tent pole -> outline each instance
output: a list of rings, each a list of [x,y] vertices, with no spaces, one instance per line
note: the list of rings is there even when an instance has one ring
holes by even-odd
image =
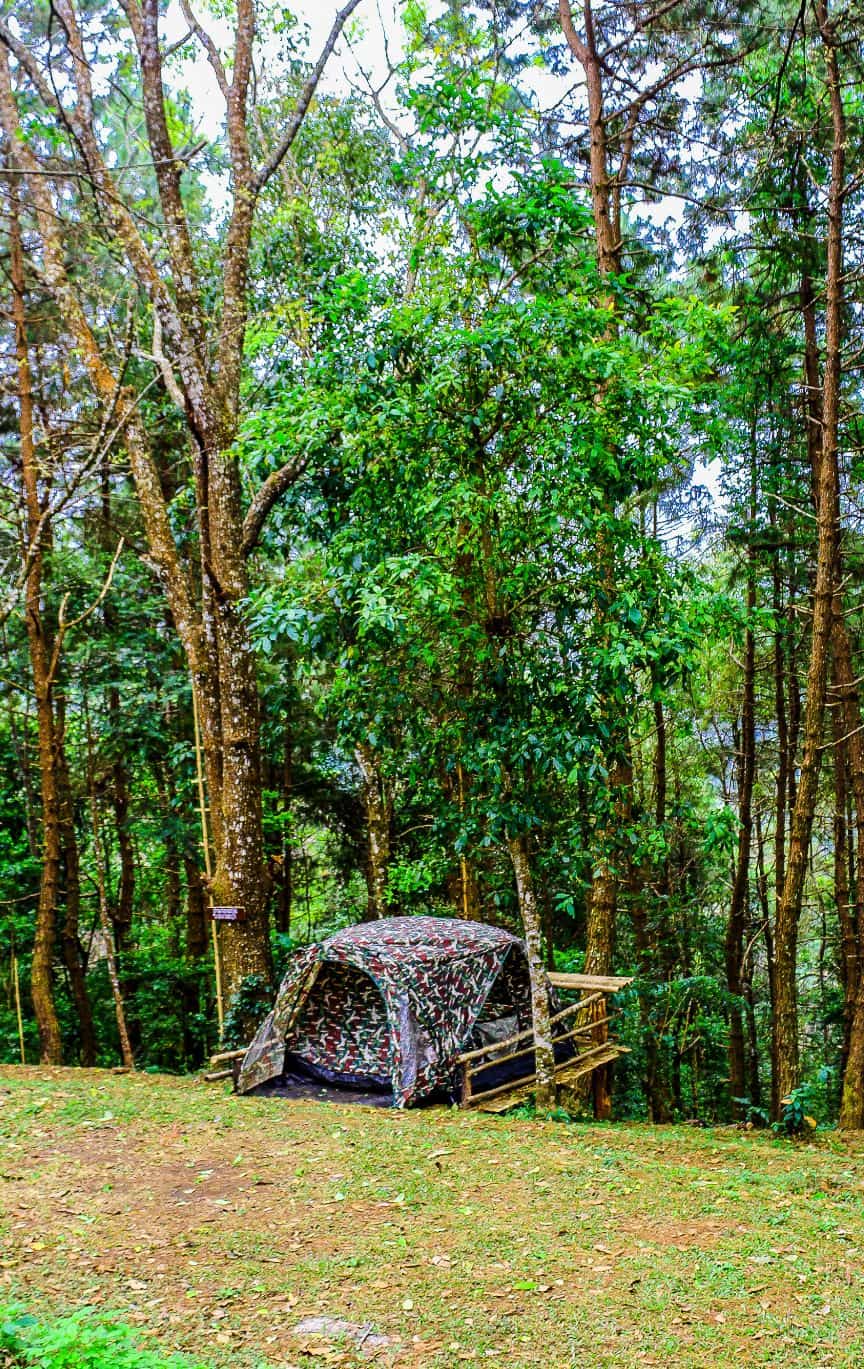
[[[212,875],[206,810],[200,726],[195,682],[193,677],[192,684],[192,693],[196,768],[203,850],[208,892],[212,901],[211,879]],[[224,1021],[224,1009],[222,987],[221,962],[216,922],[211,913],[210,922],[214,957],[217,1015],[220,1041],[223,1033]]]

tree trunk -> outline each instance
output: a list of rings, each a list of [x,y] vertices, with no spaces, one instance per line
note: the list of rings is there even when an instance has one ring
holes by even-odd
[[[864,976],[859,976],[858,985],[849,1035],[849,1041],[843,1080],[839,1123],[842,1128],[860,1130],[864,1125]]]
[[[614,872],[605,869],[599,877],[595,877],[589,894],[584,972],[591,975],[608,975],[612,971],[617,889]],[[610,1118],[612,1108],[610,1070],[605,1066],[592,1072],[588,1077],[591,1082],[595,1117],[602,1119]],[[592,1043],[600,1046],[608,1037],[608,1026],[600,1023],[592,1034]],[[587,1010],[588,1020],[605,1014],[599,1002]]]
[[[554,1108],[556,1097],[554,1053],[547,981],[544,966],[540,912],[535,894],[527,836],[522,834],[507,837],[507,845],[514,872],[521,917],[524,933],[530,979],[536,1077],[536,1103],[538,1111],[545,1113]]]
[[[834,577],[838,562],[839,508],[838,436],[841,365],[843,266],[842,218],[845,171],[845,120],[833,29],[829,23],[824,3],[815,5],[825,53],[833,131],[828,209],[824,373],[823,377],[821,442],[816,492],[817,558],[813,599],[811,644],[803,727],[803,756],[792,819],[785,881],[777,910],[774,940],[775,988],[772,1054],[778,1105],[799,1083],[799,1052],[797,1006],[797,936],[818,789],[834,601]],[[862,1033],[860,1065],[864,1066],[864,1037]]]
[[[205,892],[197,861],[187,856],[184,861],[186,877],[186,924],[185,955],[192,961],[200,960],[208,951],[208,925]]]
[[[234,472],[221,470],[218,479],[211,479],[211,555],[216,603],[217,676],[220,711],[219,730],[221,741],[221,788],[214,792],[212,772],[207,778],[211,817],[218,806],[218,821],[212,823],[216,861],[212,887],[214,904],[241,906],[245,912],[242,921],[224,923],[219,930],[223,979],[227,1003],[246,977],[254,975],[269,983],[272,978],[264,869],[259,703],[256,660],[241,609],[248,588],[245,566],[240,560],[231,535],[231,517],[239,512],[239,491],[234,490]],[[222,454],[222,461],[228,464],[228,454]]]
[[[62,1064],[62,1043],[54,996],[53,971],[61,856],[60,813],[53,697],[53,644],[42,613],[42,585],[45,541],[49,531],[42,523],[33,422],[33,396],[26,321],[24,272],[16,180],[9,179],[9,238],[19,413],[20,456],[26,515],[22,557],[25,567],[25,614],[28,648],[35,695],[42,815],[41,874],[31,973],[31,992],[40,1040],[40,1060],[47,1064]]]
[[[134,1069],[135,1063],[127,1027],[125,1008],[118,972],[113,940],[113,929],[109,909],[105,876],[106,851],[103,845],[93,770],[92,741],[88,738],[89,793],[94,854],[97,874],[96,878],[100,924],[104,942],[109,979],[114,1005],[123,1065],[128,1069]]]
[[[585,80],[588,106],[590,187],[598,265],[602,276],[619,274],[621,253],[620,222],[611,193],[606,118],[604,109],[603,64],[596,46],[591,0],[583,5],[584,37],[579,35],[574,24],[570,0],[559,0],[559,20],[569,48],[582,67]]]
[[[29,854],[34,861],[39,857],[39,841],[37,805],[26,738],[26,712],[24,720],[24,737],[19,730],[18,717],[15,706],[15,696],[11,691],[7,691],[6,702],[11,748],[16,761],[21,780]],[[2,636],[6,660],[9,661],[9,649],[4,628]]]
[[[864,995],[862,991],[864,956],[864,862],[859,858],[864,846],[864,738],[858,682],[855,675],[850,642],[839,592],[835,600],[835,619],[832,643],[836,693],[835,718],[835,881],[838,875],[837,900],[842,942],[842,972],[846,1023],[840,1125],[847,1129],[861,1129],[864,1125]],[[839,870],[840,865],[846,866],[848,841],[845,806],[845,771],[847,761],[854,801],[856,836],[859,855],[855,872],[854,899],[848,881]],[[838,586],[841,569],[838,555]],[[841,906],[845,891],[846,907]]]
[[[746,957],[743,979],[743,989],[745,1004],[745,1014],[747,1030],[747,1051],[746,1062],[747,1094],[753,1107],[762,1107],[762,1090],[759,1069],[759,1042],[755,1006],[755,1000],[753,984],[753,955]],[[751,924],[748,930],[753,940],[759,931]]]
[[[756,579],[752,543],[748,553],[747,608],[747,625],[745,631],[744,666],[738,769],[738,807],[739,829],[737,856],[724,946],[727,986],[730,997],[728,1051],[730,1075],[730,1092],[734,1117],[742,1116],[742,1105],[734,1101],[744,1097],[747,1091],[745,1053],[742,961],[744,950],[744,932],[747,921],[752,834],[752,802],[755,773],[755,638],[752,624],[756,606]],[[752,530],[756,515],[755,425],[751,435],[753,448],[751,473],[750,522]]]
[[[832,711],[832,726],[834,745],[834,800],[833,833],[834,893],[840,935],[838,961],[840,978],[844,997],[844,1038],[841,1056],[843,1070],[848,1054],[850,1033],[857,990],[858,948],[855,910],[852,904],[849,877],[849,832],[847,822],[848,801],[847,782],[847,750],[842,713],[839,704],[835,702]],[[836,687],[836,666],[834,677]]]
[[[645,1070],[644,1087],[649,1122],[656,1123],[668,1120],[666,1107],[660,1086],[659,1073],[659,1056],[656,1031],[652,1019],[650,998],[644,990],[640,995],[640,1021],[645,1057]],[[646,913],[641,899],[635,898],[631,906],[631,914],[640,976],[644,979],[646,988],[653,968],[653,947],[649,936]]]
[[[117,750],[111,773],[113,803],[117,844],[120,861],[120,876],[116,905],[111,909],[116,953],[121,960],[124,942],[132,927],[135,884],[135,862],[129,823],[129,779],[121,749],[123,745],[120,693],[117,685],[111,684],[105,692],[109,734]],[[106,450],[100,465],[100,492],[101,500],[100,545],[105,556],[110,559],[114,549],[114,535],[112,522],[111,475],[109,455]],[[106,635],[110,637],[116,628],[117,616],[110,599],[104,603],[102,614]]]
[[[82,1066],[91,1067],[96,1064],[97,1048],[92,1012],[86,981],[86,960],[82,950],[79,933],[81,888],[79,849],[74,817],[71,783],[65,744],[65,702],[61,691],[55,693],[56,713],[56,746],[58,783],[60,802],[60,827],[64,883],[65,913],[62,937],[62,951],[76,1009],[80,1046],[80,1059]]]
[[[649,994],[643,990],[640,996],[640,1020],[645,1058],[644,1088],[649,1122],[656,1123],[667,1121],[669,1116],[668,1102],[661,1084],[658,1041]],[[655,750],[653,767],[654,813],[655,830],[666,839],[668,770],[667,765],[667,725],[662,699],[656,696],[653,703],[655,730]],[[647,881],[640,877],[639,887],[633,889],[630,904],[630,911],[640,975],[646,988],[660,973],[656,959],[657,947],[650,931],[644,900],[640,894]],[[668,849],[664,853],[656,887],[660,907],[665,911],[670,889],[670,864]]]
[[[612,193],[609,144],[604,99],[604,64],[597,47],[591,0],[582,4],[584,31],[581,35],[576,29],[570,0],[559,0],[559,22],[569,49],[583,70],[587,97],[589,140],[589,175],[597,265],[602,280],[621,274],[621,238],[620,195]],[[616,919],[619,876],[615,855],[619,829],[630,810],[633,779],[628,724],[611,701],[607,710],[608,742],[607,746],[609,799],[616,818],[599,833],[599,845],[589,897],[586,933],[586,972],[604,975],[611,974]],[[611,1112],[611,1068],[605,1067],[590,1076],[596,1116],[607,1117]],[[601,534],[596,551],[598,581],[606,586],[610,602],[614,595],[615,572],[612,553]],[[618,327],[614,312],[614,297],[610,289],[604,300],[610,311],[609,335],[614,337]],[[607,1029],[598,1027],[595,1039],[599,1044]],[[625,172],[627,154],[623,154],[619,175]],[[598,617],[602,619],[605,610],[598,608]]]
[[[386,900],[390,855],[392,797],[377,754],[367,743],[360,743],[355,748],[355,755],[361,775],[361,795],[366,822],[367,844],[366,867],[367,893],[367,921],[385,917],[389,914]]]
[[[120,865],[120,878],[113,920],[118,957],[122,955],[123,945],[132,925],[135,890],[135,860],[129,820],[129,782],[126,767],[122,760],[116,762],[113,768],[113,804]],[[119,714],[119,697],[116,690],[110,690],[109,718],[116,718]]]
[[[777,759],[774,855],[775,901],[779,903],[785,878],[785,850],[788,755],[788,725],[786,704],[783,617],[779,553],[775,546],[772,561],[772,611],[774,622],[774,706],[777,728]],[[770,526],[776,537],[776,501],[772,498],[769,507]]]
[[[290,714],[291,700],[289,696],[283,739],[283,757],[281,771],[281,803],[280,858],[275,894],[275,925],[277,930],[284,935],[290,934],[293,887],[292,846],[291,822],[293,793],[294,734]]]

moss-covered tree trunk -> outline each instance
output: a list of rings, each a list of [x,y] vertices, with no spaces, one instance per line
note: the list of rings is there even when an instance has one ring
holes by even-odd
[[[62,1043],[54,996],[53,965],[56,939],[61,853],[60,795],[57,770],[57,736],[54,717],[53,680],[56,669],[52,637],[43,615],[44,550],[51,531],[43,518],[34,435],[34,408],[26,313],[24,271],[16,179],[9,181],[10,269],[15,340],[19,434],[26,535],[22,549],[27,640],[35,700],[41,800],[41,868],[31,974],[31,995],[39,1033],[41,1061],[48,1064],[62,1064]]]
[[[536,1103],[539,1111],[546,1112],[554,1107],[556,1098],[554,1053],[548,987],[544,964],[541,914],[534,885],[528,841],[524,834],[508,835],[507,845],[514,872],[529,968],[536,1077]]]

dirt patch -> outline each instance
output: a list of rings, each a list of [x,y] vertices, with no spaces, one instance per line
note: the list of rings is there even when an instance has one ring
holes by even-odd
[[[672,1247],[680,1251],[691,1249],[712,1250],[723,1241],[744,1233],[740,1227],[736,1232],[720,1221],[708,1220],[682,1223],[659,1218],[641,1216],[636,1218],[621,1218],[616,1224],[616,1231],[620,1234],[663,1247]]]

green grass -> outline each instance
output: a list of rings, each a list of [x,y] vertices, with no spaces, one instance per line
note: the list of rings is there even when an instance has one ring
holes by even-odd
[[[573,1125],[436,1110],[399,1113],[234,1096],[190,1079],[9,1068],[0,1069],[0,1296],[21,1297],[42,1317],[93,1307],[132,1326],[140,1343],[238,1369],[368,1363],[350,1343],[294,1335],[299,1320],[318,1315],[373,1327],[393,1342],[375,1361],[449,1369],[463,1363],[567,1369],[571,1366],[859,1366],[864,1360],[864,1152],[831,1134],[804,1145],[737,1130]]]

